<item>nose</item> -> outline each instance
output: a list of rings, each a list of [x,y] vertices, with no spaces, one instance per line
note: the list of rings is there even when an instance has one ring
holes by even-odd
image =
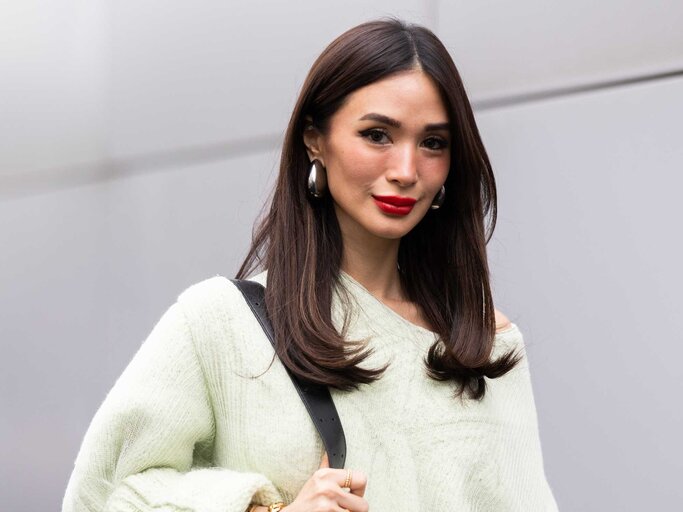
[[[411,185],[417,182],[417,154],[416,149],[409,144],[406,144],[400,147],[397,146],[395,155],[391,162],[390,169],[387,173],[387,179],[403,187]]]

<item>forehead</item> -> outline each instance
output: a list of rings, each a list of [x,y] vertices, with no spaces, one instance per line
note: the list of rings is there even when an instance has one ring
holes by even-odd
[[[383,114],[398,120],[407,125],[415,124],[420,125],[431,123],[448,122],[447,111],[437,85],[425,72],[417,70],[411,70],[392,75],[358,89],[349,95],[343,105],[335,115],[341,121],[356,121],[365,114],[371,112]]]

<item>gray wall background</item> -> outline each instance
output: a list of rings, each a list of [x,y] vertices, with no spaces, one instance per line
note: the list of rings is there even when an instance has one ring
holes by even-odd
[[[474,2],[441,0],[254,2],[116,0],[26,0],[0,3],[0,479],[0,510],[24,511],[57,510],[81,440],[98,405],[162,313],[186,286],[217,273],[232,277],[248,246],[252,226],[277,172],[278,148],[299,88],[312,61],[335,36],[359,22],[389,13],[431,27],[449,47],[470,95],[499,184],[499,225],[489,247],[497,306],[521,327],[527,341],[547,476],[562,511],[603,511],[680,510],[683,420],[680,377],[683,244],[680,231],[683,154],[683,4],[675,1]]]

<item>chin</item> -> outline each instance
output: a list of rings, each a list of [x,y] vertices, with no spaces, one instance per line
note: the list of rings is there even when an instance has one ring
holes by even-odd
[[[406,232],[402,232],[398,234],[392,233],[375,233],[375,235],[379,238],[385,239],[388,240],[393,240],[400,239],[408,233]]]
[[[400,239],[413,229],[412,223],[409,225],[404,225],[401,229],[397,226],[389,227],[377,227],[374,229],[367,230],[374,235],[380,238],[389,239]]]

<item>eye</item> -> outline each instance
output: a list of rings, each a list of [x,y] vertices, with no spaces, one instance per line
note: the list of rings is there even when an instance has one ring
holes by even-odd
[[[383,144],[387,141],[384,140],[385,136],[388,141],[388,134],[383,130],[374,128],[376,129],[370,129],[359,132],[362,136],[366,138],[371,142],[375,144]]]
[[[448,147],[448,143],[445,139],[438,137],[431,137],[423,141],[426,147],[431,150],[439,150],[444,149]]]

